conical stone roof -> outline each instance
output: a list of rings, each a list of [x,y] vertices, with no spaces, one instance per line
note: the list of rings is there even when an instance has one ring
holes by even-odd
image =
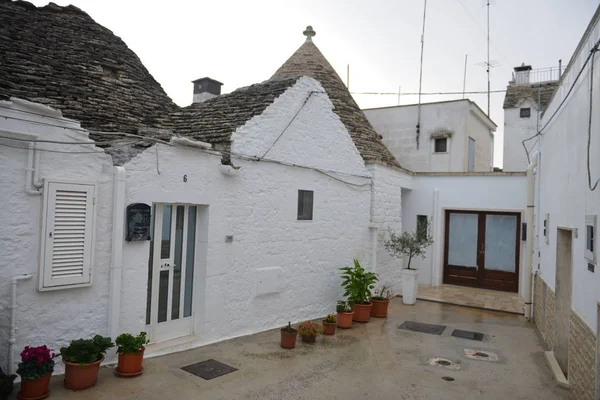
[[[374,129],[362,111],[356,103],[342,80],[311,39],[316,34],[309,25],[304,33],[307,38],[304,43],[275,73],[272,77],[285,77],[306,76],[311,77],[319,81],[326,91],[334,106],[334,111],[348,130],[358,150],[366,163],[376,163],[392,167],[401,167],[399,163],[384,144],[381,137]]]

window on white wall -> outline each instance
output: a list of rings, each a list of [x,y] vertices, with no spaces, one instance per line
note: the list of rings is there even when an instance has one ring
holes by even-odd
[[[548,244],[549,242],[549,235],[550,225],[549,227],[550,222],[550,220],[549,222],[550,217],[548,213],[546,213],[545,218],[543,222],[543,232],[545,243]]]
[[[39,290],[50,290],[82,286],[91,284],[94,231],[95,201],[96,185],[87,183],[71,183],[47,180],[45,183],[42,228],[39,286]]]
[[[596,245],[596,237],[597,215],[587,215],[586,218],[586,232],[585,237],[586,241],[585,246],[585,258],[591,263],[595,264],[596,260],[596,255],[595,251]]]
[[[419,237],[426,237],[428,232],[428,217],[425,215],[417,215],[417,233]]]
[[[531,115],[531,108],[520,108],[520,117],[523,118],[529,118]]]
[[[448,146],[448,139],[446,138],[438,138],[434,139],[434,152],[437,153],[445,153],[449,150],[447,150]]]
[[[298,190],[298,209],[297,220],[313,220],[313,200],[314,192],[306,190]]]

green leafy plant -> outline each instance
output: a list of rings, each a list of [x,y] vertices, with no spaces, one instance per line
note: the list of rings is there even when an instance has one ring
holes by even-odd
[[[333,314],[328,314],[326,318],[324,320],[325,323],[336,323],[337,321],[336,316]]]
[[[352,312],[352,306],[349,302],[341,300],[339,302],[338,300],[336,307],[336,311],[339,313],[345,313]]]
[[[433,238],[428,232],[422,231],[408,232],[403,232],[400,236],[390,231],[390,238],[384,242],[385,249],[392,255],[401,259],[408,255],[408,262],[407,269],[411,269],[411,260],[415,257],[419,257],[424,258],[426,249],[433,243]]]
[[[297,333],[297,330],[295,329],[291,326],[291,322],[288,322],[288,325],[280,330],[283,332],[284,332],[292,334]]]
[[[380,300],[382,301],[390,299],[393,295],[391,290],[388,285],[383,285],[376,291],[376,295],[371,298],[375,300]]]
[[[322,325],[316,323],[311,321],[303,321],[305,322],[301,322],[298,326],[298,333],[302,336],[309,337],[313,336],[314,338],[322,333]]]
[[[102,359],[108,349],[114,346],[110,337],[103,337],[100,335],[96,335],[91,339],[80,339],[71,341],[68,347],[62,347],[60,350],[60,354],[65,361],[82,365],[88,363],[92,363]]]
[[[44,346],[34,347],[26,346],[20,355],[21,357],[21,361],[18,365],[17,373],[21,376],[22,380],[32,380],[40,378],[48,374],[53,372],[55,363],[53,358],[57,355],[45,345]]]
[[[344,296],[347,296],[353,304],[368,304],[370,300],[374,286],[378,279],[377,274],[366,271],[355,258],[353,267],[349,267],[339,268],[342,272],[342,286],[345,290]]]
[[[145,345],[150,342],[148,341],[146,332],[141,332],[136,336],[131,335],[133,334],[125,333],[120,335],[116,338],[115,342],[118,347],[118,353],[125,354],[137,354],[145,349]]]

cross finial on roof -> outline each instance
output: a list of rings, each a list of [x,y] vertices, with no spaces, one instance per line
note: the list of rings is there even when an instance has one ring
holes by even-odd
[[[312,37],[316,35],[316,33],[313,29],[312,26],[309,25],[303,33],[307,38],[306,40],[308,41],[312,41]]]

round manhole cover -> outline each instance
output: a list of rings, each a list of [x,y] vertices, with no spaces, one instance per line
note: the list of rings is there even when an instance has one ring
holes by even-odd
[[[486,353],[482,352],[476,352],[475,355],[481,357],[487,358],[490,356]]]
[[[451,381],[449,382],[456,380],[453,378],[448,376],[445,376],[441,378],[446,381]]]
[[[450,361],[444,360],[437,360],[436,362],[438,365],[447,366],[451,365],[452,363]]]

